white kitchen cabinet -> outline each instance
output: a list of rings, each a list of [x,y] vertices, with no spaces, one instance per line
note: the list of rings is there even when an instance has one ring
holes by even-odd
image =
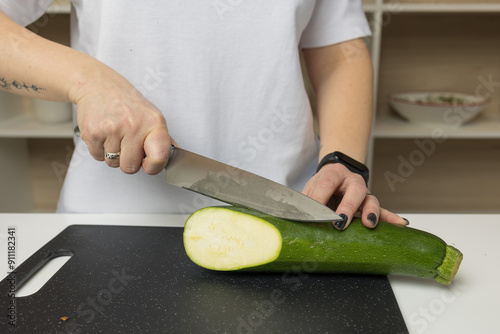
[[[367,39],[374,64],[376,85],[375,121],[371,139],[368,163],[372,171],[372,191],[376,193],[384,206],[396,211],[416,212],[429,211],[437,212],[444,211],[500,211],[500,178],[497,174],[500,167],[500,45],[500,0],[467,1],[463,0],[417,0],[364,0],[363,4],[373,30],[373,36]],[[71,151],[72,127],[71,123],[49,126],[38,123],[34,118],[25,99],[11,100],[7,104],[0,94],[0,110],[0,184],[16,188],[16,192],[2,189],[0,205],[0,212],[25,211],[53,211],[62,176],[54,169],[54,163],[65,166]],[[433,129],[412,124],[399,117],[390,109],[387,99],[389,94],[400,91],[431,90],[461,91],[474,94],[482,83],[482,91],[491,93],[492,104],[478,118],[460,127],[446,129],[446,141],[434,144],[436,148],[422,162],[414,166],[411,175],[404,175],[404,181],[391,186],[386,173],[400,174],[401,161],[420,156],[417,151],[427,143],[430,151]],[[36,28],[67,43],[68,37],[70,4],[66,1],[58,0],[50,9],[45,20]],[[40,199],[48,186],[54,198],[44,201]],[[44,161],[43,154],[53,149],[51,161]],[[46,181],[40,182],[40,174],[45,175]],[[469,194],[463,193],[463,187],[468,187]]]

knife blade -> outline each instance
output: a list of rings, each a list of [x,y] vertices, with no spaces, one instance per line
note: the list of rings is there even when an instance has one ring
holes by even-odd
[[[172,145],[168,162],[166,166],[166,182],[179,187],[202,194],[229,204],[246,207],[280,218],[302,222],[330,222],[343,220],[333,210],[311,198],[299,192],[273,181],[252,173],[188,151]]]

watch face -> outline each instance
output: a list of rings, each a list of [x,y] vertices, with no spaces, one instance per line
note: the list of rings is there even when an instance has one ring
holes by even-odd
[[[352,172],[361,175],[365,181],[367,185],[370,172],[366,166],[360,162],[341,152],[336,151],[326,155],[321,161],[318,166],[316,173],[325,165],[329,163],[339,163],[343,165]]]
[[[340,159],[341,160],[351,165],[355,168],[360,170],[361,171],[367,171],[368,169],[365,165],[354,159],[346,155],[341,152],[335,152]]]
[[[332,163],[340,163],[350,170],[351,172],[356,173],[362,176],[366,184],[368,184],[369,175],[369,171],[367,167],[360,162],[346,155],[341,152],[336,151],[327,155],[323,158],[318,166],[317,173],[325,164]]]

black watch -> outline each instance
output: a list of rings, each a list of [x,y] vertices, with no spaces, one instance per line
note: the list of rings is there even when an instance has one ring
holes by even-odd
[[[356,160],[339,151],[334,152],[329,154],[324,157],[319,164],[316,173],[326,164],[331,163],[340,163],[352,172],[361,175],[365,181],[366,185],[368,185],[369,175],[369,170],[367,166]]]

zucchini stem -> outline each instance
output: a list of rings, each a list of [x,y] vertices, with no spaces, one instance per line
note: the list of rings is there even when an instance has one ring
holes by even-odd
[[[463,254],[457,249],[451,245],[447,245],[446,250],[445,257],[442,263],[437,269],[437,275],[435,278],[436,281],[442,284],[449,285],[453,280],[463,259]]]

